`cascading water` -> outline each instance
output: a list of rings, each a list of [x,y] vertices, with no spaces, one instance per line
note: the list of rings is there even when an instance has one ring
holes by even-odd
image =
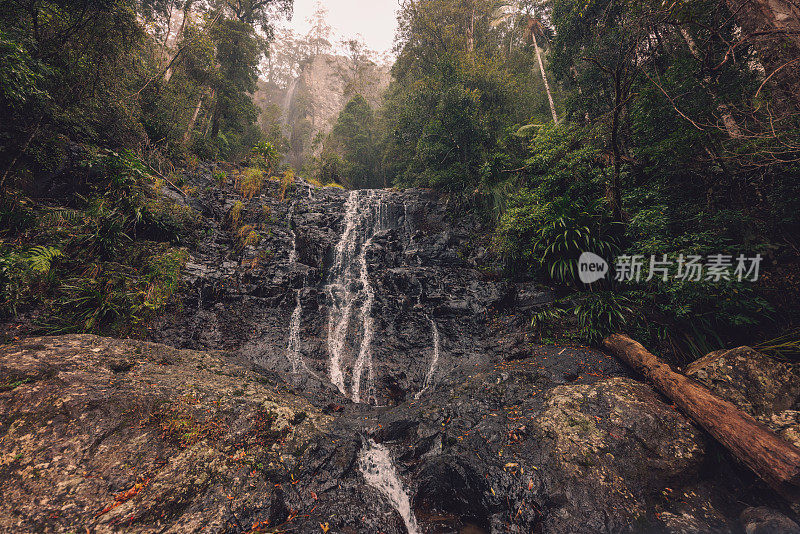
[[[287,89],[283,104],[284,120],[284,124],[289,124],[291,116],[293,104],[294,104],[294,98],[299,82],[299,78],[294,78]]]
[[[291,316],[289,332],[289,339],[286,354],[288,360],[292,367],[292,373],[297,374],[302,361],[300,353],[300,331],[302,315],[302,305],[300,295],[300,288],[295,291],[295,299],[296,303],[295,308]],[[296,206],[296,200],[291,204],[288,216],[288,226],[292,241],[289,257],[290,266],[295,267],[297,262],[297,254],[296,233],[293,227],[294,221],[294,214]]]
[[[440,335],[437,324],[432,318],[428,317],[432,329],[433,345],[433,352],[429,369],[426,375],[422,389],[415,395],[415,399],[419,399],[424,392],[432,386],[440,355]]]
[[[291,316],[290,327],[289,340],[286,352],[287,358],[292,366],[292,373],[296,375],[301,364],[299,331],[301,326],[302,308],[300,297],[300,290],[296,290],[296,306]]]
[[[352,386],[352,398],[354,402],[360,402],[361,379],[365,362],[368,367],[368,392],[369,398],[374,398],[374,374],[372,361],[371,346],[374,334],[374,321],[372,315],[372,309],[375,298],[374,290],[369,282],[368,269],[366,258],[366,252],[372,243],[372,237],[362,246],[362,252],[359,257],[360,269],[360,280],[365,296],[360,312],[363,328],[363,336],[359,355],[353,367]]]
[[[411,508],[409,496],[406,492],[394,466],[388,449],[384,446],[369,440],[360,453],[358,460],[359,468],[365,478],[367,484],[380,492],[400,515],[404,521],[408,534],[420,534],[416,519]]]
[[[293,267],[297,262],[297,253],[296,234],[293,223],[295,210],[297,201],[293,201],[290,207],[288,215],[288,229],[291,236],[291,248],[289,256],[289,262]]]
[[[405,232],[410,240],[412,240],[412,233],[411,224],[409,216],[408,205],[407,201],[403,201],[404,217],[404,228]]]
[[[344,230],[334,252],[334,259],[330,273],[330,282],[325,288],[331,303],[329,316],[328,341],[330,380],[343,394],[347,393],[342,365],[353,315],[357,314],[361,327],[362,338],[358,355],[354,363],[352,373],[351,396],[354,402],[361,402],[363,371],[367,368],[367,388],[369,399],[374,400],[374,371],[371,348],[374,332],[374,322],[372,314],[375,298],[374,290],[370,281],[366,256],[375,235],[382,228],[385,217],[380,191],[351,191],[345,205]]]
[[[349,289],[348,268],[350,261],[355,254],[356,242],[356,227],[358,220],[358,191],[351,191],[345,204],[344,227],[342,236],[336,246],[334,253],[334,260],[331,270],[331,283],[326,286],[326,291],[331,302],[328,331],[329,371],[331,382],[339,389],[341,393],[345,394],[344,377],[341,368],[341,362],[344,350],[345,340],[353,305],[353,297]]]

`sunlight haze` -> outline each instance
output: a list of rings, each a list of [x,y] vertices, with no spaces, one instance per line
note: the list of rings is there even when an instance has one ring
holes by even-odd
[[[368,47],[380,53],[391,52],[396,28],[396,12],[398,8],[398,0],[372,0],[368,2],[361,0],[326,0],[319,3],[328,10],[327,20],[334,30],[335,34],[334,40],[362,35]],[[294,16],[288,24],[296,33],[303,35],[309,31],[308,19],[314,14],[318,0],[295,0],[294,7]]]

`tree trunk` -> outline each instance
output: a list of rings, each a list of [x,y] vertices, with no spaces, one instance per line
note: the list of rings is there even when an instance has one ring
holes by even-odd
[[[615,334],[604,339],[603,346],[635,370],[653,382],[657,389],[669,398],[689,417],[700,425],[731,452],[735,457],[744,463],[779,493],[794,501],[800,500],[800,450],[777,435],[729,402],[718,397],[703,386],[681,374],[677,373],[638,343],[625,335]]]
[[[613,168],[612,177],[607,186],[606,197],[612,209],[614,221],[622,222],[621,191],[621,152],[619,136],[620,124],[620,116],[622,111],[623,101],[622,94],[621,73],[617,70],[614,75],[614,107],[612,114],[611,140],[613,159]]]
[[[794,0],[725,0],[730,10],[743,30],[743,35],[749,37],[757,51],[766,76],[771,76],[770,81],[777,90],[778,100],[791,106],[800,107],[800,64],[796,60],[800,55],[800,8]]]
[[[190,14],[192,1],[188,0],[184,6],[182,20],[175,37],[175,44],[177,48],[186,26],[186,22]],[[164,75],[163,79],[165,83],[168,83],[172,76],[173,72],[173,65],[175,60],[181,49],[177,49],[176,53],[171,57]]]
[[[172,19],[173,13],[174,3],[170,2],[168,11],[167,16],[167,24],[165,36],[164,40],[161,45],[165,48],[168,46],[169,38],[171,37],[172,25]]]
[[[468,50],[470,54],[474,53],[475,47],[475,41],[474,37],[476,8],[474,2],[472,5],[470,23],[468,30]]]
[[[210,131],[212,118],[212,114],[207,114],[205,124],[203,128],[203,137],[208,138]],[[216,92],[213,88],[210,93],[209,100],[209,105],[213,105],[216,97]]]
[[[558,119],[552,95],[543,64],[541,54],[535,34],[535,30],[531,29],[531,32],[539,66],[545,89],[548,99],[551,112],[553,118],[554,124],[558,125]]]
[[[219,96],[216,100],[212,116],[210,136],[212,139],[216,139],[219,133],[220,128],[221,110],[221,106],[220,99]]]
[[[195,109],[186,129],[185,134],[184,132],[182,143],[184,147],[188,147],[189,143],[191,139],[191,133],[193,130],[201,110],[204,99],[202,95],[199,99]]]
[[[705,74],[702,79],[701,84],[716,105],[722,119],[723,125],[726,131],[731,138],[739,138],[743,137],[742,133],[734,117],[728,104],[719,102],[719,98],[710,74]],[[686,28],[682,27],[679,30],[689,49],[693,57],[703,65],[703,57],[693,39]]]

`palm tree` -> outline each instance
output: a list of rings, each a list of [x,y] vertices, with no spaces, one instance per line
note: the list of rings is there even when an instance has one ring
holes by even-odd
[[[558,119],[550,86],[546,74],[543,63],[541,51],[538,45],[537,34],[544,39],[546,39],[545,27],[533,12],[534,8],[530,6],[523,8],[518,0],[505,0],[500,2],[494,13],[493,19],[491,23],[493,27],[503,23],[513,18],[522,19],[525,29],[525,37],[531,36],[537,57],[539,67],[554,123],[558,125]]]

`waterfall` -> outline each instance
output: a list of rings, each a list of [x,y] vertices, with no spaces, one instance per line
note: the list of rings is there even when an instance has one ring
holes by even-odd
[[[411,241],[412,239],[412,230],[411,223],[409,217],[408,207],[408,203],[405,199],[403,203],[404,215],[404,229],[406,234]]]
[[[366,252],[372,243],[372,237],[362,246],[362,252],[359,257],[360,269],[360,282],[366,297],[360,311],[363,328],[363,336],[359,355],[353,367],[352,388],[352,398],[354,402],[360,402],[361,379],[365,362],[368,366],[368,395],[374,398],[374,378],[372,362],[371,346],[374,334],[374,321],[372,317],[372,309],[375,297],[374,290],[369,282],[368,269],[366,258]]]
[[[292,373],[296,374],[301,363],[300,346],[300,338],[299,334],[301,325],[302,311],[302,307],[300,295],[300,288],[295,291],[295,299],[296,303],[295,308],[291,316],[289,332],[289,339],[286,354],[287,358],[292,366]],[[292,240],[292,244],[289,256],[290,265],[293,267],[297,264],[297,254],[296,233],[293,227],[294,212],[296,205],[296,200],[291,204],[288,216],[288,226]]]
[[[288,222],[287,224],[289,232],[291,236],[291,248],[289,256],[289,263],[293,265],[297,263],[297,254],[296,233],[294,229],[293,219],[297,201],[296,200],[291,203],[288,215]]]
[[[411,508],[409,496],[406,492],[394,466],[392,463],[389,451],[386,447],[370,440],[361,451],[358,458],[359,467],[368,485],[380,492],[400,515],[404,521],[408,534],[416,534],[420,533],[415,517]]]
[[[438,364],[440,353],[440,335],[437,324],[432,318],[428,317],[432,329],[433,345],[433,352],[429,369],[426,375],[422,389],[415,395],[415,399],[419,399],[424,392],[432,386],[435,373]]]
[[[375,294],[370,280],[366,255],[372,244],[373,237],[382,227],[384,219],[384,207],[379,191],[368,191],[362,196],[360,191],[351,191],[345,204],[344,227],[341,237],[335,248],[329,283],[325,289],[330,301],[328,333],[329,368],[330,380],[343,394],[347,394],[342,364],[352,317],[356,314],[361,326],[362,337],[359,351],[352,370],[351,398],[356,402],[361,402],[362,379],[365,365],[367,369],[367,388],[370,399],[374,396],[374,372],[371,348],[374,332],[374,320],[372,316]]]
[[[288,125],[290,122],[291,112],[296,91],[299,82],[299,78],[294,78],[288,87],[286,94],[284,98],[283,106],[284,118],[284,124]]]
[[[332,282],[325,288],[331,303],[328,329],[329,371],[331,382],[339,389],[341,393],[345,394],[344,377],[341,368],[341,360],[353,305],[353,297],[350,293],[347,272],[348,265],[355,252],[356,242],[355,238],[358,210],[358,191],[351,191],[345,204],[344,229],[341,237],[335,248],[333,264],[331,268]]]
[[[299,330],[300,331],[302,312],[302,307],[300,297],[300,289],[296,290],[296,306],[291,316],[290,327],[289,340],[286,352],[287,358],[292,366],[292,373],[297,375],[298,369],[301,363]]]

